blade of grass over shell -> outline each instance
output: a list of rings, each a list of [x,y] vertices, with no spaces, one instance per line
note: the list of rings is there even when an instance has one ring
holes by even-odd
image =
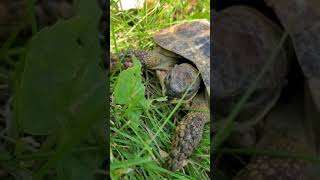
[[[279,50],[280,50],[288,36],[288,32],[285,32],[281,38],[277,46],[270,56],[269,60],[266,63],[261,71],[253,82],[248,89],[235,106],[234,110],[231,112],[227,118],[225,123],[221,129],[219,129],[219,130],[215,136],[212,141],[213,146],[212,147],[212,152],[215,153],[218,151],[223,143],[230,134],[235,124],[235,119],[240,112],[242,108],[245,104],[251,95],[254,91],[257,85],[262,79],[262,78],[275,60]]]

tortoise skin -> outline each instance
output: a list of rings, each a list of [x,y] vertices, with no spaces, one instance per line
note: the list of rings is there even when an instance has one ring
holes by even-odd
[[[196,20],[198,21],[187,22],[181,23],[162,30],[154,34],[154,39],[157,45],[167,50],[175,53],[193,62],[201,73],[202,78],[206,87],[207,92],[210,96],[210,23],[206,20]]]
[[[165,85],[167,89],[166,95],[167,93],[169,99],[173,99],[178,96],[178,97],[182,97],[188,87],[190,88],[189,92],[197,92],[200,86],[201,80],[199,76],[197,76],[199,72],[198,71],[197,69],[188,63],[181,63],[183,64],[176,65],[169,71],[165,78]],[[187,100],[193,97],[194,93],[187,93],[185,97],[186,101]],[[189,85],[193,83],[194,80],[194,84],[191,86]],[[172,93],[170,92],[172,89]]]
[[[180,170],[183,166],[183,162],[188,159],[202,138],[204,124],[209,121],[209,116],[208,112],[203,111],[209,109],[205,101],[197,102],[193,101],[192,106],[191,104],[191,109],[197,110],[199,111],[192,111],[187,114],[179,123],[176,129],[174,139],[173,137],[171,150],[169,155],[169,159],[167,163],[170,170],[175,171]]]

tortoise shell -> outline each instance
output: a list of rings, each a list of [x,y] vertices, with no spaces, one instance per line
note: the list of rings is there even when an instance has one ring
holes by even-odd
[[[206,87],[207,92],[210,96],[210,23],[206,20],[195,20],[197,21],[185,22],[181,23],[162,30],[154,34],[154,39],[156,44],[165,49],[172,52],[177,54],[189,60],[194,63],[200,72],[203,80]]]
[[[279,1],[273,0],[265,0],[268,5],[273,9],[280,20],[281,23],[289,34],[293,42],[294,48],[299,62],[302,70],[305,76],[308,81],[309,88],[312,94],[313,101],[314,101],[317,107],[318,111],[320,111],[320,44],[320,38],[319,34],[320,30],[320,1],[316,0],[283,0]]]
[[[245,6],[232,6],[216,13],[214,17],[214,33],[213,44],[214,42],[213,53],[214,58],[213,65],[214,66],[213,75],[214,103],[215,112],[219,112],[222,119],[230,113],[235,105],[256,79],[258,75],[269,61],[279,43],[283,33],[282,29],[276,24],[264,16],[258,11],[253,8]],[[246,120],[251,119],[259,112],[264,111],[266,105],[279,96],[282,88],[285,83],[287,71],[289,63],[289,55],[283,46],[278,51],[273,62],[266,72],[261,81],[257,83],[256,87],[254,92],[243,108],[239,118]]]

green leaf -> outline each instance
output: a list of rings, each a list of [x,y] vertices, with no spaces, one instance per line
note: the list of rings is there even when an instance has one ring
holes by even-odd
[[[118,80],[116,85],[114,89],[114,95],[115,103],[118,104],[124,105],[126,104],[134,107],[138,106],[140,107],[147,108],[148,103],[145,97],[145,87],[142,82],[141,69],[142,66],[140,62],[134,58],[133,57],[133,62],[134,66],[123,71],[119,74]]]
[[[101,153],[79,152],[81,153],[75,153],[69,154],[63,159],[59,162],[57,167],[58,171],[58,179],[63,180],[83,180],[94,179],[94,174],[96,170],[99,167],[96,167],[104,157],[103,157]]]
[[[138,78],[136,74],[136,67],[132,67],[120,73],[117,83],[114,89],[114,99],[116,104],[120,104],[124,105],[125,104],[129,104],[132,98],[133,98],[132,95],[135,90],[136,84],[138,82]]]
[[[26,56],[25,63],[20,83],[17,92],[16,109],[17,107],[16,116],[20,127],[22,131],[32,134],[48,134],[60,126],[65,126],[68,118],[66,114],[79,115],[75,112],[86,113],[94,109],[99,104],[103,103],[102,97],[104,97],[103,85],[104,81],[104,74],[98,65],[100,56],[100,49],[99,44],[95,45],[94,42],[98,42],[98,37],[91,36],[91,41],[85,38],[88,34],[92,35],[93,31],[87,25],[91,19],[85,18],[74,18],[67,21],[57,24],[51,28],[46,29],[37,34],[30,42],[29,50]],[[86,105],[88,109],[80,110],[83,105]]]
[[[74,5],[77,17],[78,16],[89,17],[96,23],[98,22],[101,16],[101,11],[99,10],[100,8],[98,3],[97,2],[97,1],[79,0],[75,0],[74,3]]]
[[[136,129],[140,126],[139,125],[140,116],[142,113],[141,109],[135,108],[136,109],[131,109],[131,108],[127,110],[128,112],[128,118],[131,122],[131,125],[132,123],[134,129]]]

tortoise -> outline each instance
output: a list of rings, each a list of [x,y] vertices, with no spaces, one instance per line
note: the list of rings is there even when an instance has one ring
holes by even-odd
[[[142,50],[131,50],[121,55],[126,57],[119,57],[126,59],[123,63],[126,66],[131,66],[131,55],[135,55],[145,68],[155,70],[161,85],[163,94],[168,96],[169,99],[173,104],[183,97],[184,104],[189,105],[191,109],[196,110],[190,112],[184,116],[177,126],[172,142],[172,146],[167,163],[170,170],[177,171],[183,167],[184,163],[192,153],[202,138],[202,133],[205,122],[209,122],[208,107],[208,100],[210,96],[210,23],[206,20],[200,19],[198,20],[188,21],[177,24],[161,30],[153,35],[156,46],[153,50],[148,51]],[[111,59],[111,63],[117,61],[117,56]],[[199,89],[201,84],[204,84],[204,90]],[[112,63],[111,68],[112,71]]]
[[[274,22],[256,9],[252,7],[236,4],[214,13],[215,28],[213,34],[213,59],[214,70],[213,74],[214,104],[215,112],[218,116],[215,128],[219,129],[219,123],[223,124],[224,117],[231,112],[234,105],[250,86],[246,84],[254,81],[254,77],[262,70],[262,66],[275,48],[279,47],[275,59],[266,72],[267,75],[262,78],[262,82],[257,82],[257,87],[237,118],[234,135],[229,140],[233,146],[255,147],[261,150],[276,150],[315,155],[319,149],[318,134],[314,134],[320,126],[316,123],[319,116],[320,57],[317,51],[320,47],[320,40],[317,35],[320,30],[320,25],[316,23],[320,16],[319,8],[320,3],[312,0],[279,1],[271,0],[265,2],[272,7],[282,26]],[[237,180],[266,179],[318,179],[312,176],[315,166],[310,162],[287,158],[270,157],[265,155],[257,156],[253,157],[247,165],[233,179]],[[291,94],[289,100],[285,101],[280,98],[281,90],[288,94],[286,87],[288,73],[292,67],[292,60],[295,53],[301,67],[306,83],[306,87],[300,87]],[[280,43],[280,38],[286,37],[289,33],[289,40],[281,47],[277,46],[274,42]]]

